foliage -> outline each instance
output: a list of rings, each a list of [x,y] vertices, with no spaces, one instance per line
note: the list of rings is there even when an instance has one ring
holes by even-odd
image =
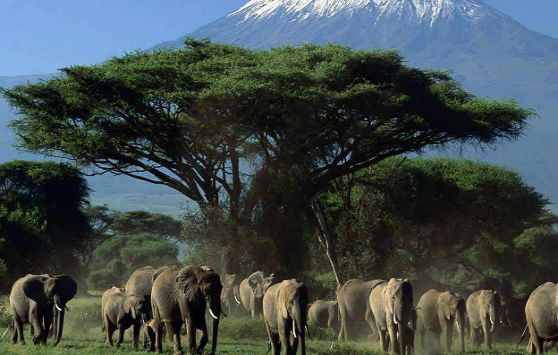
[[[533,260],[533,268],[548,278],[552,250],[540,255],[540,248],[549,248],[556,240],[553,226],[556,220],[547,216],[546,207],[549,202],[530,186],[513,170],[489,164],[464,160],[442,159],[388,159],[356,175],[351,183],[350,203],[344,202],[339,193],[347,190],[347,182],[343,182],[341,190],[332,189],[327,198],[331,220],[336,221],[335,228],[339,238],[338,246],[343,268],[350,276],[373,275],[378,278],[401,274],[412,278],[431,273],[439,278],[446,277],[450,283],[460,266],[468,271],[468,276],[498,276],[504,278],[517,274],[520,256],[528,253],[527,259]],[[534,282],[546,279],[541,275]]]
[[[16,279],[28,273],[66,273],[71,270],[74,277],[79,280],[81,270],[76,256],[85,245],[89,229],[83,209],[88,202],[89,189],[86,181],[79,170],[72,166],[50,162],[14,161],[0,165],[0,231],[3,241],[0,247],[0,259],[4,261],[4,269],[7,273],[0,288],[6,291]]]
[[[209,242],[225,253],[225,268],[233,273],[243,267],[243,251],[250,249],[256,235],[267,225],[280,226],[278,230],[264,237],[270,239],[263,245],[274,244],[273,252],[284,261],[299,261],[301,257],[280,246],[302,241],[304,230],[281,222],[291,217],[306,218],[309,200],[338,178],[374,165],[389,157],[455,142],[487,144],[519,136],[533,111],[520,108],[514,101],[499,102],[477,98],[464,91],[447,73],[424,71],[406,66],[402,57],[394,51],[355,51],[340,45],[287,47],[258,51],[188,39],[185,49],[133,53],[92,66],[78,66],[62,69],[62,76],[47,81],[3,90],[3,95],[22,115],[11,123],[20,138],[20,145],[30,151],[63,156],[84,165],[93,165],[102,173],[124,174],[142,180],[171,187],[197,203],[200,208],[224,213],[216,220],[229,220],[222,225],[231,226],[224,239],[210,237]],[[268,195],[270,185],[277,183],[287,188],[274,197]],[[266,210],[271,205],[271,210],[287,212],[270,221]],[[251,225],[254,218],[263,217],[256,226]],[[251,168],[245,174],[240,168],[242,164]]]
[[[124,287],[127,280],[132,272],[137,269],[145,266],[150,265],[156,268],[166,265],[178,264],[177,258],[178,254],[178,247],[169,241],[153,235],[145,234],[139,234],[137,235],[118,235],[111,238],[100,244],[95,250],[93,268],[88,280],[92,288],[103,290],[115,286]]]

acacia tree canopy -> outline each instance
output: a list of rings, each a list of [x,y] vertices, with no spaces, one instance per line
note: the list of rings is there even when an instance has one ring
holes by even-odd
[[[421,70],[407,66],[397,51],[355,51],[340,45],[288,47],[259,51],[203,41],[187,40],[185,49],[133,53],[92,66],[76,66],[62,69],[62,75],[51,80],[2,90],[3,95],[22,115],[11,123],[22,147],[30,151],[66,157],[84,165],[95,166],[100,173],[124,174],[153,183],[166,185],[180,192],[203,208],[228,203],[227,213],[238,224],[247,225],[262,194],[260,176],[296,176],[297,206],[305,206],[317,194],[338,178],[376,164],[389,157],[455,142],[489,144],[501,139],[513,139],[520,135],[528,118],[536,114],[512,101],[499,102],[478,98],[464,91],[447,73]],[[242,245],[237,233],[231,233],[230,245]],[[252,163],[253,171],[241,171],[242,162]]]

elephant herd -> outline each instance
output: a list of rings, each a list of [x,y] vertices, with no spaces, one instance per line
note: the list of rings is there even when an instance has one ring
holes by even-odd
[[[408,279],[375,280],[365,281],[356,279],[350,280],[336,289],[336,300],[331,301],[319,300],[313,303],[308,310],[308,317],[310,322],[322,328],[328,328],[336,334],[339,341],[354,340],[364,324],[373,339],[377,339],[384,352],[403,354],[414,351],[415,338],[425,350],[425,338],[427,333],[433,334],[438,350],[451,351],[455,333],[457,333],[461,352],[465,352],[465,336],[469,337],[476,348],[483,343],[491,350],[496,327],[520,330],[525,327],[522,340],[528,330],[531,337],[528,347],[531,353],[541,353],[558,344],[558,285],[551,283],[545,284],[533,291],[530,297],[519,297],[512,295],[511,283],[490,278],[486,278],[479,282],[473,282],[462,285],[459,293],[441,290],[440,283],[436,284],[436,288],[428,289],[419,281],[419,292],[413,292],[413,284]],[[419,295],[417,302],[412,298]]]
[[[542,284],[527,297],[513,297],[511,284],[488,278],[480,282],[465,284],[456,292],[432,288],[428,290],[419,281],[415,293],[411,280],[398,278],[366,281],[353,279],[336,288],[336,300],[318,300],[310,305],[308,287],[298,279],[281,280],[273,275],[258,271],[243,279],[235,274],[226,274],[221,277],[209,266],[167,266],[157,269],[147,266],[133,272],[124,289],[113,287],[103,293],[101,308],[103,328],[108,346],[114,346],[113,335],[118,330],[117,347],[123,343],[125,331],[131,327],[133,348],[139,348],[140,331],[143,325],[143,348],[162,353],[163,336],[172,339],[175,354],[182,354],[181,335],[187,335],[189,354],[201,354],[210,339],[206,318],[212,319],[211,354],[216,352],[220,317],[232,314],[263,318],[269,338],[269,346],[273,355],[280,355],[282,348],[287,355],[296,354],[299,344],[303,355],[306,351],[307,322],[311,322],[319,327],[331,329],[340,341],[356,339],[359,327],[365,326],[373,339],[377,340],[384,352],[404,354],[414,352],[415,338],[424,349],[426,332],[433,334],[438,350],[451,351],[454,334],[458,334],[460,349],[464,353],[466,333],[476,347],[483,343],[491,349],[495,328],[499,324],[505,327],[525,327],[521,341],[528,331],[530,338],[528,348],[531,353],[542,353],[558,343],[558,285],[551,283]],[[14,283],[9,299],[13,316],[12,343],[24,344],[23,324],[30,323],[33,343],[46,344],[49,337],[54,336],[55,346],[60,342],[63,332],[66,304],[76,296],[77,283],[68,275],[52,276],[44,275],[26,275]]]

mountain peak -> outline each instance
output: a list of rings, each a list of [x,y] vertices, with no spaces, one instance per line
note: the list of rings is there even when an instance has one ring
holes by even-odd
[[[455,17],[466,18],[470,21],[475,21],[487,15],[498,15],[505,16],[478,0],[252,0],[227,17],[234,18],[241,22],[268,18],[276,16],[287,17],[290,21],[301,22],[313,18],[330,18],[338,15],[342,15],[350,17],[360,12],[366,12],[373,17],[377,18],[396,16],[412,23],[426,23],[432,26],[436,20],[444,18],[451,19]]]

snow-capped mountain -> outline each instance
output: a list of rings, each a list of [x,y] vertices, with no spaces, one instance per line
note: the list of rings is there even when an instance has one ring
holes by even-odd
[[[243,16],[244,20],[259,19],[281,15],[293,16],[296,20],[301,21],[311,18],[330,18],[339,14],[351,16],[360,11],[365,10],[377,18],[394,15],[411,21],[415,23],[426,23],[432,26],[436,20],[451,17],[457,14],[470,19],[474,21],[486,15],[486,9],[476,1],[462,0],[449,1],[445,0],[432,0],[428,1],[416,0],[340,0],[336,1],[328,0],[252,0],[242,7],[227,17]],[[499,12],[489,11],[496,15],[501,16]]]

